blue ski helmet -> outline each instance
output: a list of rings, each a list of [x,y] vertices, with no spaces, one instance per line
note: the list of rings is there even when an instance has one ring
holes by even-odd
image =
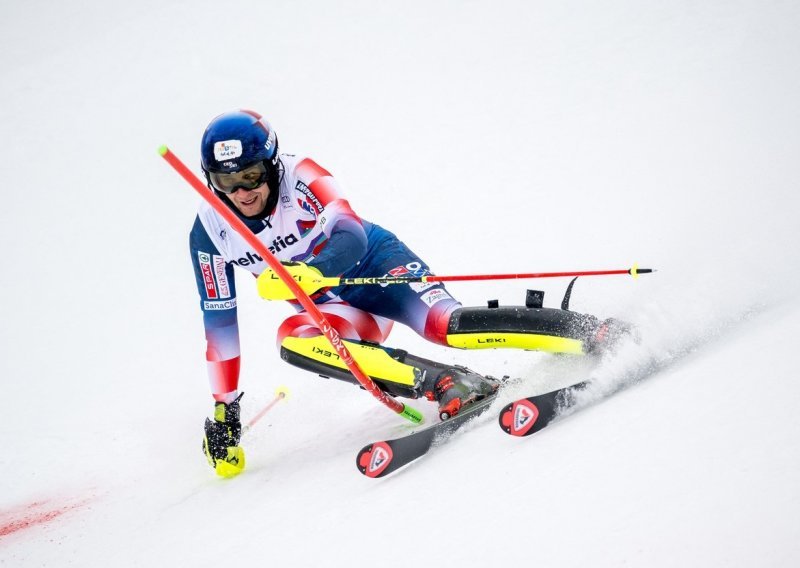
[[[279,164],[277,135],[268,122],[258,113],[248,110],[238,110],[219,115],[210,122],[202,136],[201,149],[202,169],[206,172],[228,173],[240,171],[258,162],[264,162],[268,170],[275,170]]]

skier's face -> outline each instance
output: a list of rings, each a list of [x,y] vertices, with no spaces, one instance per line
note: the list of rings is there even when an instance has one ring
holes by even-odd
[[[229,199],[243,215],[249,217],[261,214],[266,206],[268,196],[270,191],[267,183],[268,173],[264,162],[259,162],[240,171],[234,172],[215,172],[209,173],[209,181],[216,190],[226,195]]]
[[[241,188],[237,188],[235,192],[225,195],[245,217],[250,217],[261,214],[264,210],[267,204],[267,199],[270,193],[270,189],[265,181],[264,183],[254,189],[248,190]]]

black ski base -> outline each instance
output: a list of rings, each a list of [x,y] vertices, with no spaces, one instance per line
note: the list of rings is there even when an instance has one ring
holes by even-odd
[[[563,411],[574,405],[576,392],[586,387],[588,383],[583,382],[535,396],[519,399],[505,406],[501,411],[498,418],[501,429],[508,434],[519,437],[528,436],[543,429]]]
[[[497,397],[496,393],[472,404],[455,416],[448,419],[417,430],[408,435],[395,439],[376,442],[368,445],[361,449],[356,458],[356,464],[359,471],[364,475],[371,478],[383,477],[413,462],[426,454],[434,444],[438,444],[448,439],[455,432],[464,425],[487,410]]]

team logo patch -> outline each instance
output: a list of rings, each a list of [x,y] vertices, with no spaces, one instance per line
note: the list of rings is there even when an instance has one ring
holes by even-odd
[[[210,299],[215,299],[219,298],[219,293],[215,282],[213,268],[211,262],[211,257],[208,253],[199,252],[198,255],[199,264],[201,271],[203,282],[207,297]]]
[[[312,231],[316,224],[316,222],[312,220],[308,221],[301,220],[297,220],[296,224],[302,240],[305,236]]]
[[[404,265],[398,266],[388,271],[384,276],[387,277],[421,277],[430,273],[420,262],[415,261]],[[413,288],[415,291],[420,292],[431,286],[424,286],[419,289]],[[389,284],[381,284],[382,287],[386,287]],[[411,284],[412,288],[415,285]]]
[[[242,144],[240,140],[229,140],[225,141],[219,141],[214,144],[214,153],[215,159],[219,162],[236,159],[242,155]]]
[[[444,289],[438,288],[439,289],[434,289],[424,293],[420,297],[420,299],[429,306],[432,306],[441,301],[447,299],[451,299],[451,297]]]
[[[230,298],[230,289],[227,278],[225,267],[226,263],[223,257],[214,254],[213,259],[214,270],[221,298]]]
[[[220,301],[203,301],[203,309],[207,311],[226,310],[235,308],[237,304],[235,299]]]
[[[297,181],[295,188],[296,191],[301,194],[297,199],[297,203],[302,209],[315,217],[324,211],[324,207],[314,193],[301,181]]]

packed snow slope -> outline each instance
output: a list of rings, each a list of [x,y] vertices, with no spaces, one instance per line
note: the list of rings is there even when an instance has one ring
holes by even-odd
[[[0,26],[0,127],[3,135],[2,298],[0,377],[0,564],[11,566],[369,566],[530,564],[540,566],[800,566],[800,390],[796,346],[800,330],[798,224],[800,177],[800,4],[778,0],[489,2],[153,1],[59,3],[33,0],[5,5]],[[366,443],[410,430],[408,425],[357,388],[312,376],[281,363],[274,347],[275,328],[292,311],[287,305],[260,301],[247,274],[239,279],[245,416],[253,416],[283,384],[293,392],[246,437],[247,471],[232,481],[216,480],[200,452],[203,419],[212,409],[205,372],[204,339],[186,241],[198,198],[155,152],[164,143],[199,173],[199,137],[211,117],[237,106],[261,111],[277,129],[283,151],[309,154],[338,177],[357,213],[397,232],[441,274],[620,269],[637,262],[660,272],[637,280],[621,277],[578,280],[571,308],[636,323],[644,338],[595,366],[532,352],[462,352],[433,346],[398,325],[390,345],[493,374],[526,377],[525,385],[503,396],[534,394],[576,378],[595,377],[582,410],[528,439],[511,439],[488,417],[417,464],[381,481],[364,478],[355,471],[355,453]],[[526,287],[545,290],[545,306],[558,306],[566,280],[452,284],[448,289],[466,305],[522,303]],[[415,405],[432,418],[433,405],[420,400]]]

